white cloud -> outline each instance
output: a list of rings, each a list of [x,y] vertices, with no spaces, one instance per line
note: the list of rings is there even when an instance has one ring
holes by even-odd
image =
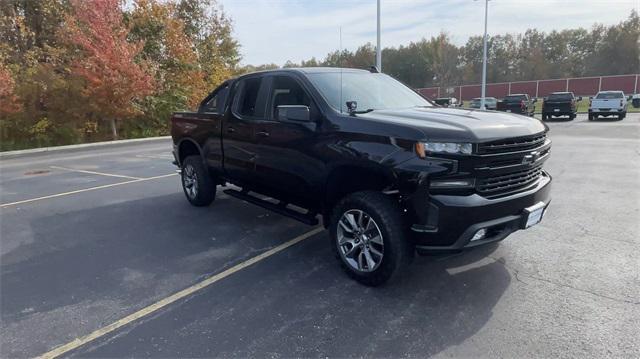
[[[353,49],[367,42],[375,44],[376,16],[376,0],[219,0],[234,22],[234,31],[242,46],[243,64],[282,63],[288,60],[298,61],[314,57],[321,59],[329,52],[339,49],[339,28],[342,27],[342,43],[344,48]],[[490,0],[489,5],[489,33],[495,34],[524,32],[527,28],[536,28],[543,31],[581,27],[590,28],[594,23],[615,24],[626,18],[632,9],[640,9],[640,0],[620,0],[616,1],[594,0]],[[435,1],[423,0],[382,0],[382,37],[383,47],[396,46],[436,35],[442,31],[449,33],[457,44],[464,44],[469,36],[481,34],[483,29],[484,1],[460,0]]]

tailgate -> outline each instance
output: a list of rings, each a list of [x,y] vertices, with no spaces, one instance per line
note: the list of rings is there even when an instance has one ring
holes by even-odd
[[[622,107],[620,104],[621,100],[622,99],[593,99],[592,102],[591,108],[594,109],[618,109]]]

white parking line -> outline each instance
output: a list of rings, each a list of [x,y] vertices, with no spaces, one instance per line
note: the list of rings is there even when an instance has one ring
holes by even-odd
[[[81,337],[41,355],[40,358],[55,358],[65,354],[81,346],[106,335],[132,322],[149,315],[175,302],[207,287],[245,268],[263,260],[324,230],[321,226],[314,229],[247,260],[180,291],[169,296],[125,317],[95,331],[85,336]]]
[[[86,192],[128,184],[146,181],[168,177],[177,175],[177,173],[172,173],[170,174],[157,176],[145,178],[141,178],[122,182],[111,184],[104,185],[82,189],[50,195],[29,199],[13,202],[8,203],[0,204],[0,208],[4,208],[21,204],[33,202],[48,199],[71,195]]]
[[[132,179],[136,180],[143,179],[140,177],[127,176],[125,175],[112,174],[101,172],[92,171],[77,169],[64,167],[56,166],[50,166],[50,168],[55,169],[63,170],[65,171],[82,173],[98,175],[113,177],[122,178]]]
[[[161,155],[137,155],[134,157],[142,158],[161,159],[173,159],[173,155],[169,154],[164,155],[160,154]]]

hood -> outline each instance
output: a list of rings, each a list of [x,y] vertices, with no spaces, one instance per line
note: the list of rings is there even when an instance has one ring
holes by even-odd
[[[518,137],[532,135],[545,131],[547,128],[545,124],[535,118],[495,111],[486,111],[463,109],[441,108],[412,108],[410,109],[388,110],[377,110],[366,114],[358,115],[359,118],[372,121],[389,123],[411,127],[424,133],[424,139],[436,141],[464,141],[478,143],[513,137]]]

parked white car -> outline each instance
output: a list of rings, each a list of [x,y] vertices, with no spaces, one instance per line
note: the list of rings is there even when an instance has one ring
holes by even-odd
[[[592,120],[596,119],[600,116],[604,117],[615,116],[620,120],[625,118],[627,111],[627,98],[622,91],[600,91],[595,97],[591,98],[588,113],[588,119]]]

